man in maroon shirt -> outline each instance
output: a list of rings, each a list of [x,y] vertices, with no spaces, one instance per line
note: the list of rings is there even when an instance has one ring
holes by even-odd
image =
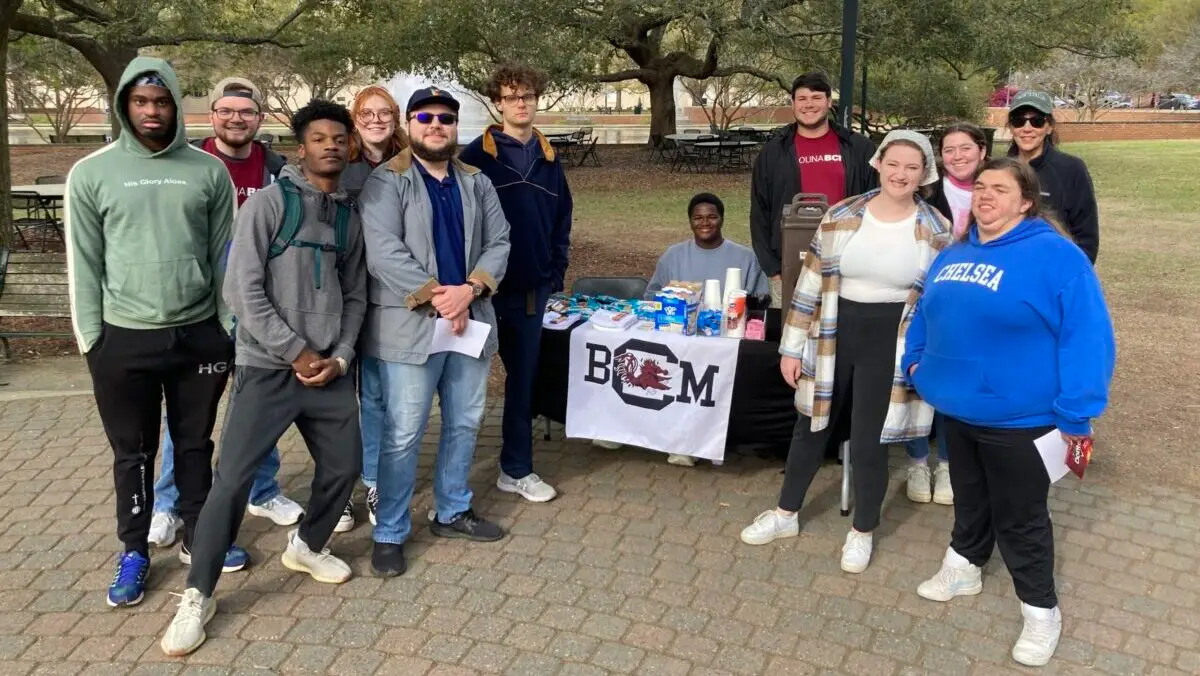
[[[879,178],[868,162],[875,151],[871,140],[831,121],[832,87],[824,73],[814,72],[799,76],[792,84],[793,111],[796,121],[782,129],[764,145],[755,162],[752,179],[750,229],[753,248],[763,271],[771,280],[773,306],[779,307],[782,268],[781,223],[782,209],[799,192],[824,194],[830,205],[877,187]]]
[[[255,139],[264,118],[261,97],[251,82],[237,78],[226,80],[219,95],[212,102],[210,117],[214,135],[192,144],[224,161],[236,187],[239,206],[253,193],[273,182],[286,163],[285,159]]]

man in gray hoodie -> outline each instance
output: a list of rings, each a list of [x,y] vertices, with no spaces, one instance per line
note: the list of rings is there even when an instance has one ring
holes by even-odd
[[[237,217],[222,294],[237,318],[236,368],[213,486],[199,518],[192,549],[193,564],[179,608],[160,645],[169,656],[193,652],[206,640],[204,626],[216,610],[212,597],[228,547],[237,536],[255,472],[276,441],[295,422],[315,462],[310,503],[300,527],[291,532],[281,562],[289,569],[307,573],[319,582],[342,583],[351,577],[351,569],[325,549],[361,468],[361,444],[354,378],[346,377],[367,306],[363,240],[359,218],[337,183],[347,161],[352,121],[345,107],[316,99],[293,115],[293,130],[299,146],[300,167],[285,166],[278,182],[250,197]]]

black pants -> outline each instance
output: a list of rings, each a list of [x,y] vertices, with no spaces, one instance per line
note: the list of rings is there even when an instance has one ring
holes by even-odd
[[[500,465],[503,472],[514,479],[521,479],[533,472],[532,444],[533,390],[537,374],[543,313],[550,293],[549,285],[534,290],[496,295],[493,300],[498,326],[499,353],[506,372],[504,404],[502,419],[502,446],[500,456]]]
[[[237,366],[223,430],[214,483],[199,519],[192,552],[193,562],[187,583],[210,597],[219,578],[225,553],[238,535],[256,470],[288,427],[295,422],[315,463],[309,504],[299,528],[299,537],[317,552],[325,548],[361,470],[362,450],[355,380],[349,375],[337,378],[324,387],[307,387],[300,383],[292,370]]]
[[[99,413],[114,456],[118,535],[127,550],[148,553],[147,539],[150,526],[153,497],[154,464],[159,442],[162,403],[165,395],[168,428],[174,443],[175,474],[180,496],[177,509],[185,524],[184,543],[190,543],[198,517],[212,482],[211,465],[214,447],[211,436],[233,358],[233,343],[215,318],[195,324],[167,329],[135,330],[104,324],[99,340],[86,355]]]
[[[880,442],[890,400],[896,362],[896,338],[904,303],[860,303],[843,299],[839,303],[835,372],[829,423],[822,431],[812,432],[810,417],[801,415],[797,419],[786,465],[785,477],[778,504],[780,508],[789,511],[798,511],[816,473],[835,434],[849,423],[855,502],[853,527],[860,532],[871,532],[879,525],[881,508],[888,482],[888,446]]]
[[[1054,560],[1053,532],[1047,502],[1050,481],[1034,442],[1053,428],[1001,429],[975,426],[944,416],[950,461],[950,476],[955,498],[954,506],[955,520],[950,546],[975,566],[987,564],[996,543],[1012,576],[1017,597],[1028,605],[1053,609],[1057,604],[1053,574]]]

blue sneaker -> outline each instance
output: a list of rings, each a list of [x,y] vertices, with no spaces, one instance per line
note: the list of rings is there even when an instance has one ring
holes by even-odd
[[[118,566],[107,592],[107,604],[111,607],[133,606],[139,604],[144,599],[145,582],[149,569],[150,562],[148,558],[139,552],[134,551],[124,553],[119,559]]]
[[[222,572],[228,573],[243,570],[250,563],[250,557],[247,551],[234,543],[229,549],[224,558]],[[186,566],[190,566],[192,562],[192,557],[186,546],[181,546],[179,557],[180,561]]]

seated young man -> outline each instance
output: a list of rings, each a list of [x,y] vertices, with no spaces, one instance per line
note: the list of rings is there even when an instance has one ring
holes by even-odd
[[[732,267],[740,268],[743,274],[742,285],[750,299],[760,300],[770,295],[768,282],[751,249],[723,238],[722,231],[725,204],[711,193],[699,193],[692,198],[687,209],[693,238],[670,246],[659,259],[653,276],[646,290],[646,298],[652,298],[671,281],[703,282],[709,279],[725,280],[726,270]]]

